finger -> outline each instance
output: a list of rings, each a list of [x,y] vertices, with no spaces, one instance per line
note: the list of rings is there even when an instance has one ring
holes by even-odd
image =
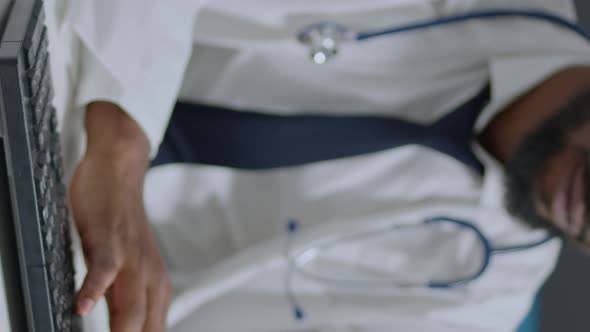
[[[100,248],[101,254],[90,256],[89,263],[89,268],[84,282],[76,298],[76,310],[79,315],[84,316],[90,312],[106,291],[113,283],[120,269],[121,264],[116,253],[107,248]]]
[[[166,321],[169,307],[172,295],[172,291],[166,278],[162,278],[160,281],[148,289],[147,298],[148,311],[144,327],[143,332],[166,332]]]
[[[124,273],[123,276],[117,279],[109,291],[109,295],[107,299],[109,307],[111,332],[141,332],[146,319],[147,307],[147,287],[141,276],[139,276],[135,273]]]

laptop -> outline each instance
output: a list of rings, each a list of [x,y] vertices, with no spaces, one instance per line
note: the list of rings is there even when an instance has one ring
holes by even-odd
[[[72,298],[75,290],[67,205],[56,113],[51,103],[53,94],[48,62],[47,42],[42,1],[38,0],[0,0],[0,235],[0,255],[2,267],[5,291],[8,305],[9,326],[12,331],[59,332],[80,331],[79,323],[73,311]]]

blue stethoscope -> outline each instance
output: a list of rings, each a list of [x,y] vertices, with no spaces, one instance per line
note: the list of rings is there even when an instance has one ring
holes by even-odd
[[[538,247],[553,239],[552,234],[543,238],[532,242],[509,246],[494,247],[486,236],[473,224],[466,221],[445,217],[439,217],[426,220],[422,223],[417,225],[390,225],[386,229],[372,230],[329,240],[308,248],[295,255],[291,252],[292,239],[297,232],[299,227],[298,222],[294,220],[288,222],[287,230],[289,235],[285,252],[288,262],[288,269],[285,281],[287,292],[287,296],[293,308],[295,320],[302,320],[305,314],[292,289],[291,280],[294,273],[315,281],[328,284],[355,287],[424,287],[434,289],[447,289],[467,284],[481,277],[489,266],[492,256],[497,255],[524,251]],[[380,282],[345,279],[316,274],[305,270],[302,266],[300,258],[318,253],[327,250],[344,241],[355,241],[361,239],[368,239],[384,232],[392,232],[414,227],[426,227],[437,224],[450,224],[471,232],[480,240],[483,250],[482,261],[478,270],[468,277],[452,280],[431,281],[424,284],[403,284],[384,281]],[[386,36],[464,22],[473,20],[517,17],[545,21],[567,29],[590,41],[590,35],[576,24],[562,17],[546,12],[533,9],[495,9],[489,10],[477,11],[419,22],[407,25],[397,26],[375,31],[357,32],[341,24],[330,22],[322,22],[309,25],[300,30],[297,36],[298,41],[308,47],[312,61],[317,64],[324,64],[338,53],[340,49],[340,44],[353,41],[362,41],[378,37]]]
[[[586,32],[578,25],[562,17],[546,12],[533,9],[495,9],[489,10],[476,11],[429,20],[419,22],[411,24],[391,27],[380,30],[360,32],[355,31],[343,25],[332,22],[321,22],[308,25],[301,29],[297,35],[298,41],[309,48],[312,61],[317,64],[324,64],[338,53],[340,49],[340,44],[353,41],[362,41],[384,36],[392,35],[435,27],[454,24],[473,20],[517,17],[545,21],[570,30],[590,41],[590,35]]]
[[[386,287],[391,288],[416,288],[449,289],[465,285],[476,280],[482,276],[490,265],[491,258],[496,255],[520,252],[536,248],[552,240],[555,236],[551,234],[530,242],[513,245],[501,246],[494,246],[486,235],[476,226],[470,222],[449,217],[436,217],[427,219],[421,223],[413,224],[401,224],[395,223],[382,227],[346,235],[321,241],[296,252],[293,248],[294,238],[300,227],[299,221],[292,219],[287,222],[288,239],[285,248],[285,254],[288,264],[288,269],[285,277],[285,284],[288,299],[294,311],[294,315],[297,320],[304,319],[304,311],[298,301],[292,286],[292,280],[294,273],[308,279],[326,285],[347,287],[380,288]],[[472,235],[479,242],[481,249],[481,259],[479,267],[471,273],[462,277],[449,280],[433,280],[425,283],[399,282],[391,280],[367,280],[355,279],[313,272],[306,269],[305,265],[312,259],[342,244],[354,242],[364,242],[368,243],[388,233],[421,228],[436,227],[452,226],[459,232],[463,231]]]

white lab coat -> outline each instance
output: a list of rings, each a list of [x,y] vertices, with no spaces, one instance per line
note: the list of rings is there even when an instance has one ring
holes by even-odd
[[[293,114],[320,111],[330,114],[374,114],[396,117],[420,123],[432,123],[474,95],[489,81],[492,89],[491,102],[477,120],[475,131],[480,131],[499,110],[551,74],[565,67],[590,63],[590,44],[579,36],[545,22],[511,19],[472,22],[346,45],[334,62],[316,67],[293,36],[306,24],[329,19],[361,29],[372,29],[481,8],[535,7],[575,20],[573,4],[568,0],[472,0],[270,1],[229,0],[207,1],[184,0],[46,0],[53,51],[52,65],[57,92],[55,104],[62,113],[64,137],[69,166],[73,166],[84,144],[80,132],[83,105],[94,100],[111,100],[121,105],[144,128],[155,154],[176,99],[281,114]],[[298,239],[299,246],[326,234],[369,228],[388,221],[420,222],[426,217],[444,215],[467,219],[477,224],[496,243],[518,243],[538,237],[503,211],[502,168],[474,143],[473,147],[487,168],[483,178],[450,157],[420,146],[409,146],[366,155],[268,171],[243,171],[211,166],[171,164],[151,170],[147,178],[145,198],[148,214],[155,227],[177,294],[170,313],[170,331],[513,331],[528,310],[535,293],[555,265],[560,241],[521,253],[494,257],[488,272],[468,286],[451,290],[373,290],[331,287],[295,276],[293,286],[308,316],[302,323],[294,320],[285,295],[285,219],[298,217],[306,227]],[[90,330],[104,331],[105,319],[98,314],[86,322]]]

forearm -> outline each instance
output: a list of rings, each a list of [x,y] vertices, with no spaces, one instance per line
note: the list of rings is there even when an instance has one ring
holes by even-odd
[[[112,103],[106,102],[95,102],[88,105],[85,121],[85,125],[87,136],[87,142],[86,157],[95,157],[108,158],[112,160],[114,165],[121,166],[127,168],[132,168],[138,173],[142,173],[147,167],[149,162],[150,144],[145,134],[138,124],[118,106]]]

